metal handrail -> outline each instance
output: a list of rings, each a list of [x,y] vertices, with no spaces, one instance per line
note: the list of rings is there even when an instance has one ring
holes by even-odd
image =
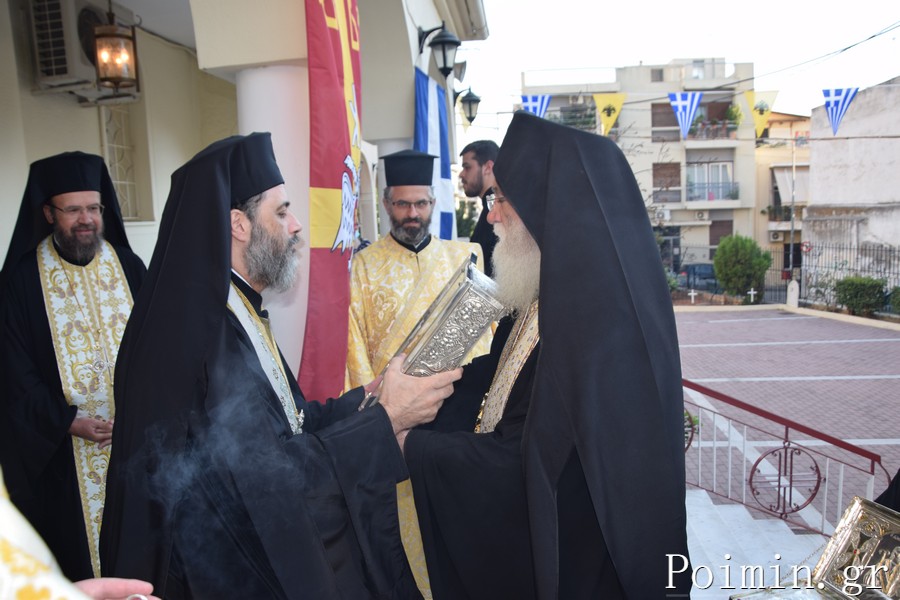
[[[776,414],[731,397],[686,379],[682,379],[683,386],[730,405],[784,426],[786,430],[785,437],[790,429],[792,429],[833,445],[872,461],[872,474],[874,474],[874,466],[875,462],[883,468],[889,484],[891,476],[881,464],[881,456],[877,454],[829,435]]]
[[[828,519],[836,521],[855,495],[873,497],[877,463],[889,483],[890,475],[882,464],[879,455],[781,416],[690,381],[683,378],[683,387],[702,396],[746,412],[784,428],[781,435],[720,413],[705,399],[685,400],[685,448],[688,471],[687,483],[719,496],[777,517],[797,526],[826,535],[832,534],[834,525]],[[838,449],[869,462],[865,469],[834,456],[827,449]],[[812,439],[796,440],[791,437],[792,432],[803,434]],[[811,446],[826,445],[825,452]]]

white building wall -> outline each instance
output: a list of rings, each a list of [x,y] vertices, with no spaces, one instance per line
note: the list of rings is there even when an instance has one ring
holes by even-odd
[[[854,246],[879,245],[900,247],[900,110],[900,77],[859,92],[847,111],[835,135],[823,105],[812,110],[812,136],[810,158],[811,196],[805,219],[805,231],[813,244],[836,244]]]
[[[900,109],[900,76],[883,85],[860,91],[851,104],[840,124],[837,134],[833,134],[824,105],[812,110],[812,132],[811,167],[815,174],[811,186],[812,203],[819,205],[851,205],[894,204],[900,202]]]

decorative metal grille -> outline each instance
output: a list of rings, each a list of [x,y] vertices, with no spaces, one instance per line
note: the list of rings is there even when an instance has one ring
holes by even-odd
[[[103,130],[104,155],[118,198],[123,218],[125,221],[142,219],[140,208],[139,195],[135,172],[134,146],[131,137],[129,108],[127,104],[120,104],[100,107]]]

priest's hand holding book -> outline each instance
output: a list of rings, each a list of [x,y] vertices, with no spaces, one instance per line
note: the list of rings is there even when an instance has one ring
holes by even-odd
[[[462,369],[458,368],[426,377],[406,375],[401,370],[406,355],[399,355],[391,360],[378,393],[379,403],[383,406],[391,421],[394,432],[402,446],[405,435],[399,435],[418,425],[430,422],[434,419],[444,400],[453,393],[453,383],[461,377]]]

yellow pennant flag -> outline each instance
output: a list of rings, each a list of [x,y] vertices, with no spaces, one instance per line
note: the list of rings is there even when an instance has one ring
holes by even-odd
[[[745,92],[747,102],[754,120],[755,130],[755,134],[757,138],[761,137],[768,124],[768,120],[778,91],[758,92],[750,91]]]
[[[601,121],[603,135],[607,135],[615,123],[619,116],[626,94],[620,93],[600,93],[593,95],[598,115]]]

